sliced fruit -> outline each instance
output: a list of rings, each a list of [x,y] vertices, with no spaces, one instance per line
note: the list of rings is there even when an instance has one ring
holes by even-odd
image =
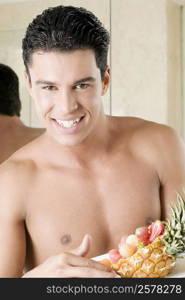
[[[137,251],[137,247],[134,246],[126,243],[120,243],[119,246],[119,252],[123,258],[126,258],[131,256]]]
[[[147,245],[149,243],[149,239],[150,235],[148,229],[148,227],[144,226],[142,227],[140,227],[136,229],[135,234],[137,237],[139,241],[144,243],[144,245]]]
[[[157,220],[155,222],[151,222],[153,223],[148,227],[149,235],[150,233],[149,240],[150,243],[154,241],[156,238],[164,233],[165,226],[164,225],[161,221]]]
[[[117,249],[113,249],[108,252],[108,253],[110,260],[112,263],[116,263],[121,257],[121,256],[118,250]]]
[[[142,247],[137,246],[137,251],[134,253],[136,247],[128,243],[123,242],[119,244],[119,251],[122,257],[116,264],[112,264],[112,270],[116,271],[121,277],[165,277],[172,271],[176,263],[176,259],[184,257],[185,251],[185,199],[179,194],[177,194],[177,203],[172,208],[172,214],[168,220],[162,222],[158,220],[154,222],[148,227],[143,227],[137,228],[135,233]],[[127,239],[127,241],[134,239],[131,234]],[[148,242],[148,245],[144,245],[143,241]]]
[[[139,241],[137,236],[134,234],[132,234],[128,236],[126,240],[126,243],[131,245],[137,247]]]

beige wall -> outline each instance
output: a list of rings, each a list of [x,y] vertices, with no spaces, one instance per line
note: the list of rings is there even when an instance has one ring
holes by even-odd
[[[112,73],[112,83],[109,92],[103,101],[106,113],[116,115],[132,115],[171,125],[175,128],[182,134],[184,121],[182,112],[181,55],[181,7],[179,3],[171,0],[70,0],[56,1],[42,0],[23,3],[4,4],[0,5],[0,61],[8,64],[13,67],[20,77],[21,85],[21,95],[23,104],[22,119],[28,124],[35,126],[39,125],[32,103],[25,89],[23,81],[23,75],[24,69],[21,56],[21,41],[26,27],[36,14],[40,13],[44,8],[60,4],[69,5],[83,6],[92,11],[97,15],[111,32],[112,41],[110,49],[110,62]]]
[[[167,94],[166,87],[167,83],[166,72],[166,39],[165,0],[123,0],[114,0],[112,6],[112,69],[112,82],[113,86],[112,95],[114,100],[112,104],[112,113],[118,115],[133,115],[160,122],[166,122],[166,108]]]
[[[183,127],[183,136],[185,140],[185,38],[182,38],[182,97],[183,101],[182,106],[182,111]],[[185,7],[183,7],[182,14],[182,36],[185,37]],[[185,2],[185,0],[183,1]],[[183,4],[185,5],[185,3]]]

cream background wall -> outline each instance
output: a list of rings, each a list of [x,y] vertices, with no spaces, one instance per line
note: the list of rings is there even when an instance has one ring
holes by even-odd
[[[40,122],[37,118],[32,101],[28,95],[24,83],[24,68],[21,56],[21,41],[27,26],[32,19],[45,8],[61,4],[66,5],[71,5],[82,6],[92,11],[101,19],[105,26],[111,33],[111,39],[109,63],[111,67],[112,79],[112,83],[108,93],[103,100],[106,113],[116,115],[131,115],[170,125],[177,129],[181,135],[184,135],[183,101],[182,66],[182,45],[181,41],[182,35],[182,9],[183,1],[161,0],[67,0],[60,1],[56,0],[25,1],[10,3],[0,0],[0,62],[10,65],[17,73],[20,79],[20,89],[23,106],[22,113],[22,119],[27,124],[36,127],[40,126]]]
[[[183,101],[182,110],[183,128],[183,136],[185,140],[185,38],[183,38],[182,41],[182,97]],[[182,21],[182,36],[185,37],[185,7],[182,12],[183,16]],[[185,3],[185,0],[184,1]]]

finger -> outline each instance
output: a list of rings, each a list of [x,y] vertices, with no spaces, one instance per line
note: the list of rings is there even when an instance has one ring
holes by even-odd
[[[61,273],[62,277],[71,278],[116,278],[118,277],[117,274],[116,274],[112,272],[107,272],[98,270],[93,268],[81,267],[69,267],[68,265],[68,267],[62,270],[61,269]]]
[[[72,253],[65,253],[63,264],[75,267],[81,267],[94,268],[98,270],[105,271],[111,271],[109,267],[101,263],[85,257],[78,256]]]
[[[90,235],[86,234],[83,239],[80,245],[75,249],[69,252],[74,254],[76,255],[83,256],[85,256],[87,254],[90,248],[90,246],[92,238]]]

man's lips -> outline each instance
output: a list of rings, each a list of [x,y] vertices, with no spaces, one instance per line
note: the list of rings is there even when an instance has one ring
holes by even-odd
[[[54,120],[57,124],[63,128],[72,128],[77,126],[82,120],[85,116],[84,115],[79,117],[73,118],[75,117],[68,119],[70,118],[66,119],[52,118],[52,120]]]

